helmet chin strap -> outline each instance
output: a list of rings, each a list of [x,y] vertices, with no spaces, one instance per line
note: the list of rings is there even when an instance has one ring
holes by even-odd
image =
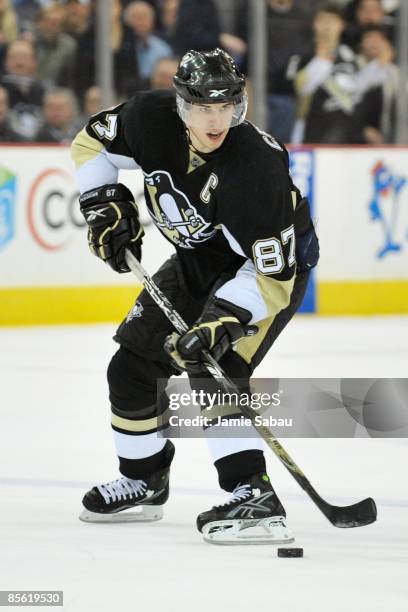
[[[193,151],[194,152],[198,154],[205,154],[205,153],[196,148],[191,139],[191,136],[189,127],[186,124],[186,131],[188,142],[190,147]]]
[[[190,129],[186,126],[186,132],[189,145],[195,150],[196,150],[192,142],[190,133]]]

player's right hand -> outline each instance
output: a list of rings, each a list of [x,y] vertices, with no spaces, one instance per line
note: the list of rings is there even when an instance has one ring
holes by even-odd
[[[88,225],[88,242],[91,252],[108,264],[114,270],[120,273],[130,272],[125,260],[125,249],[128,248],[140,261],[142,240],[144,232],[139,220],[138,208],[129,189],[121,183],[105,185],[91,190],[82,194],[79,199],[81,211]]]
[[[204,352],[208,350],[217,362],[237,341],[246,336],[252,335],[259,330],[256,326],[247,324],[251,317],[251,313],[245,309],[220,298],[213,298],[202,314],[198,321],[194,324],[181,336],[175,331],[165,339],[164,350],[169,356],[172,364],[175,369],[195,374],[206,370]]]

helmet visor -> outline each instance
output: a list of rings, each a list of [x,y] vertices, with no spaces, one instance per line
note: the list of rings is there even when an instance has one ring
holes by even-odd
[[[187,101],[178,94],[176,95],[177,103],[177,110],[180,117],[187,127],[209,130],[217,130],[222,131],[238,125],[244,121],[246,115],[248,103],[247,93],[244,93],[239,101],[229,101],[207,104],[209,103],[192,103]]]

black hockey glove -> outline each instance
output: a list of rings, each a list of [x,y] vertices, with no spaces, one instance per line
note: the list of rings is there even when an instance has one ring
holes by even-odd
[[[180,336],[176,331],[167,337],[164,348],[171,358],[172,364],[178,370],[198,374],[204,370],[202,350],[209,351],[214,358],[218,361],[233,344],[243,337],[252,335],[259,330],[254,326],[246,326],[252,315],[248,311],[222,299],[214,298],[198,320],[186,333]]]
[[[125,260],[125,248],[128,248],[140,261],[142,239],[144,232],[139,220],[138,208],[129,189],[121,183],[102,186],[84,193],[79,198],[80,208],[89,227],[88,234],[88,242],[91,252],[110,265],[112,269],[120,273],[130,272]]]
[[[304,197],[297,205],[295,212],[296,253],[297,272],[309,271],[317,265],[319,258],[319,243],[311,217],[308,199]]]

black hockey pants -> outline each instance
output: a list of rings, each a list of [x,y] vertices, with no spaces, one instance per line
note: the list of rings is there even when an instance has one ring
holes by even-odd
[[[118,329],[114,339],[121,345],[109,364],[108,378],[112,416],[112,427],[115,431],[134,436],[144,436],[155,433],[162,426],[160,417],[168,408],[166,396],[157,397],[157,379],[167,379],[176,373],[163,349],[164,339],[174,330],[172,325],[146,292],[142,291],[134,306]],[[248,381],[254,369],[299,307],[306,289],[309,273],[305,272],[297,276],[290,304],[276,316],[268,333],[254,354],[249,365],[233,351],[226,352],[220,363],[230,378]],[[176,257],[171,257],[159,270],[153,278],[188,324],[192,324],[200,315],[205,304],[192,298],[186,288]],[[258,450],[247,450],[223,457],[215,462],[221,488],[231,492],[235,486],[255,473],[265,471],[265,463],[263,452]],[[130,478],[143,478],[165,465],[167,453],[163,450],[146,458],[130,459],[119,457],[119,468],[121,473]]]

